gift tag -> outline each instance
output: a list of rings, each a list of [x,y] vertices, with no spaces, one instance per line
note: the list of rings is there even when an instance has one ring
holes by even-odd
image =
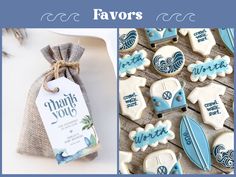
[[[82,93],[79,85],[75,83],[64,77],[62,77],[51,81],[47,83],[50,89],[58,88],[58,92],[54,93],[49,92],[45,90],[43,86],[41,88],[37,97],[36,102],[37,107],[41,117],[54,153],[57,160],[59,164],[68,162],[79,158],[87,155],[94,152],[95,147],[98,143],[98,140],[91,116],[90,115]]]

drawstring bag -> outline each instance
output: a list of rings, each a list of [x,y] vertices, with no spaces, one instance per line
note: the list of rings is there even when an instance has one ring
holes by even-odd
[[[81,47],[77,44],[73,44],[69,43],[53,47],[47,46],[41,50],[42,53],[48,62],[52,65],[52,69],[40,76],[32,85],[29,91],[28,96],[26,103],[24,114],[23,124],[19,140],[17,152],[24,154],[40,156],[48,157],[52,158],[55,157],[54,153],[51,146],[43,123],[37,108],[36,103],[36,99],[38,95],[40,89],[43,84],[46,91],[53,92],[56,90],[50,90],[47,86],[47,82],[60,77],[64,77],[74,82],[79,85],[90,114],[91,116],[91,112],[88,99],[85,88],[79,77],[79,64],[78,62],[84,52],[84,48]],[[94,159],[97,155],[97,148],[98,144],[93,149],[89,149],[90,154],[79,159],[90,160]]]

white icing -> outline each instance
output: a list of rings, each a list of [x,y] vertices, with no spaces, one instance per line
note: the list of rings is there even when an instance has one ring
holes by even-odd
[[[152,174],[157,174],[157,171],[158,167],[163,166],[165,166],[167,169],[167,174],[169,174],[174,165],[177,163],[177,159],[175,154],[172,150],[168,149],[163,149],[165,150],[161,150],[151,153],[145,157],[143,164],[143,169],[145,173]]]
[[[190,94],[188,95],[187,99],[194,104],[198,102],[203,120],[203,122],[212,126],[217,130],[223,128],[224,122],[229,116],[229,115],[222,101],[221,100],[220,95],[224,95],[226,88],[225,86],[213,83],[210,83],[210,84],[204,87],[198,87],[194,88]]]
[[[229,65],[230,61],[230,60],[229,56],[224,56],[222,57],[218,55],[218,56],[215,57],[214,60],[210,58],[208,58],[203,62],[199,61],[199,60],[194,64],[189,64],[187,68],[189,72],[193,72],[193,68],[197,66],[198,65],[200,65],[205,64],[210,62],[220,60],[218,59],[223,59],[226,61],[224,62],[228,64],[227,70],[226,68],[225,72],[220,72],[216,74],[207,74],[207,73],[202,76],[196,75],[195,75],[192,73],[190,77],[191,81],[195,82],[198,81],[198,80],[202,82],[208,78],[212,80],[214,80],[217,76],[224,77],[227,75],[225,74],[230,74],[234,71],[233,70],[232,66]],[[211,66],[214,67],[214,65]]]
[[[119,167],[119,169],[121,174],[130,174],[130,171],[129,171],[127,163],[130,163],[132,160],[132,153],[130,152],[123,151],[119,151],[119,164],[120,162]]]
[[[188,34],[193,51],[201,54],[204,56],[206,56],[210,54],[212,47],[216,45],[216,43],[213,35],[210,29],[208,28],[182,28],[178,31],[184,36]],[[201,34],[197,35],[196,34],[202,31],[204,31],[205,37]],[[202,42],[198,42],[199,39]]]
[[[131,76],[131,77],[125,80],[120,80],[119,89],[119,96],[121,111],[122,115],[126,115],[127,116],[132,120],[136,120],[141,118],[142,112],[146,107],[146,103],[142,94],[140,87],[144,87],[146,83],[146,79],[141,77]],[[131,97],[134,93],[137,96],[133,96]],[[130,95],[130,98],[128,98],[129,96]],[[130,105],[135,105],[133,106]]]
[[[163,138],[154,142],[155,143],[145,145],[141,147],[136,147],[135,142],[132,143],[131,147],[132,151],[136,152],[140,150],[143,151],[145,151],[148,146],[155,147],[160,143],[161,144],[165,144],[169,141],[167,140],[171,140],[175,138],[175,133],[170,130],[171,126],[171,122],[168,120],[164,120],[166,121],[158,121],[154,126],[151,124],[146,124],[145,128],[144,129],[140,127],[136,128],[136,130],[129,133],[129,137],[133,142],[135,135],[139,132],[148,132],[148,131],[157,127],[166,127],[164,128],[168,131],[168,135],[167,135]]]
[[[153,63],[154,67],[157,71],[159,73],[162,75],[167,76],[171,76],[175,75],[179,73],[183,67],[185,62],[185,58],[183,52],[178,48],[174,46],[169,45],[161,47],[157,50],[153,57]],[[165,61],[167,60],[165,59],[172,58],[173,58],[175,53],[178,52],[180,52],[183,56],[183,60],[182,64],[178,66],[179,68],[175,71],[170,73],[166,73],[162,71],[161,71],[157,68],[164,65],[158,65],[158,67],[155,63],[154,65],[154,58],[157,56],[162,56],[161,62],[162,60]],[[171,65],[174,65],[176,69],[176,63],[172,62]],[[169,65],[166,67],[171,67],[170,64],[170,63],[169,63],[165,65]],[[173,59],[172,61],[174,61]]]
[[[135,74],[137,69],[139,70],[143,70],[150,65],[151,62],[150,61],[147,57],[147,52],[144,50],[140,50],[138,51],[134,51],[132,55],[128,55],[128,54],[123,56],[121,59],[122,60],[124,60],[130,57],[131,56],[133,56],[138,53],[142,54],[143,58],[144,58],[144,62],[143,65],[141,65],[137,67],[127,70],[128,71],[120,74],[118,75],[121,77],[123,77],[127,75],[128,74]]]
[[[168,100],[164,100],[171,106],[171,104],[174,98],[174,96],[181,88],[180,82],[176,79],[172,77],[169,78],[163,79],[155,82],[151,85],[150,90],[150,94],[153,98],[153,96],[162,98],[163,93],[166,91],[170,91],[172,95],[172,98]]]

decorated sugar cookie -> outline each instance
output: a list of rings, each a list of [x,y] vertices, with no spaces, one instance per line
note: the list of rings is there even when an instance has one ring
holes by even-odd
[[[142,111],[146,108],[146,103],[140,89],[140,87],[144,87],[146,83],[146,79],[141,77],[131,76],[131,77],[125,80],[120,80],[120,86],[119,91],[120,103],[121,111],[122,115],[126,115],[127,116],[132,120],[136,120],[141,118]]]
[[[137,69],[142,70],[143,70],[150,65],[150,61],[147,57],[147,55],[146,51],[142,50],[138,51],[136,51],[131,55],[126,55],[122,58],[119,58],[119,76],[122,77],[126,76],[126,74],[133,74],[135,73]]]
[[[187,107],[185,93],[183,88],[178,80],[172,77],[164,79],[155,82],[151,85],[150,89],[150,93],[154,108],[158,116],[158,117],[162,117],[162,115],[165,111],[166,112],[176,109],[181,109],[184,111],[186,111],[186,105]]]
[[[177,42],[178,38],[177,33],[177,28],[145,28],[145,32],[148,39],[150,43],[151,47],[155,47],[157,43],[158,44],[165,42],[168,42],[172,41],[173,42]]]
[[[196,121],[191,118],[184,116],[181,121],[180,126],[180,138],[182,146],[185,152],[191,161],[202,170],[210,170],[211,168],[211,158],[209,144],[205,134],[201,126]]]
[[[234,53],[234,29],[232,28],[219,28],[218,30],[221,38],[225,45],[229,50],[232,53]]]
[[[175,138],[175,133],[170,130],[171,126],[171,122],[168,120],[164,120],[166,121],[158,121],[154,127],[152,124],[147,124],[144,129],[140,127],[137,128],[136,131],[132,131],[129,133],[129,137],[133,142],[131,148],[135,153],[141,149],[141,151],[145,151],[148,146],[155,147],[160,143],[163,144],[165,144],[169,141],[167,140],[171,140]]]
[[[213,35],[210,29],[208,28],[183,28],[179,30],[180,33],[185,36],[188,34],[193,51],[198,53],[204,56],[208,56],[210,54],[212,47],[216,45],[216,43]]]
[[[183,174],[181,166],[178,160],[177,159],[175,154],[172,150],[168,149],[163,149],[165,150],[161,150],[151,153],[145,157],[143,164],[143,168],[145,173],[150,174]]]
[[[187,99],[194,104],[198,102],[200,109],[202,117],[204,123],[208,124],[215,128],[217,130],[223,128],[224,123],[225,121],[229,116],[229,115],[220,97],[220,96],[225,94],[226,88],[225,86],[213,83],[210,83],[210,84],[204,87],[195,87],[192,91],[188,96]]]
[[[185,58],[183,52],[178,48],[174,46],[171,46],[167,45],[169,46],[164,46],[158,49],[154,55],[152,62],[154,67],[158,73],[164,76],[173,76],[179,73],[183,67],[185,62]]]
[[[132,160],[132,153],[130,152],[123,151],[119,151],[119,163],[120,161],[119,168],[119,172],[122,174],[130,174],[130,172],[128,168],[128,162],[129,164]]]
[[[221,57],[222,56],[216,56],[214,59],[208,58],[203,62],[197,60],[195,64],[191,64],[187,66],[188,71],[192,73],[190,77],[191,81],[195,82],[199,80],[200,81],[202,82],[207,78],[214,80],[217,76],[224,77],[227,75],[225,74],[230,74],[234,71],[233,70],[232,66],[230,66],[230,60],[229,56],[225,56]]]
[[[234,167],[234,133],[232,132],[225,132],[221,134],[214,140],[212,148],[212,153],[215,158],[216,161],[222,165],[227,168],[229,168],[233,169]]]
[[[136,29],[134,28],[120,28],[119,31],[119,51],[122,52],[127,52],[133,50],[136,46],[138,42],[138,34]]]

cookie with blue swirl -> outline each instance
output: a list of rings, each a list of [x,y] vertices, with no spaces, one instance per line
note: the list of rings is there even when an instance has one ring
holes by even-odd
[[[157,50],[153,58],[152,62],[154,67],[158,73],[164,76],[173,76],[179,73],[183,67],[185,62],[185,58],[183,52],[179,49],[177,47],[168,45],[169,46],[164,46]]]
[[[119,51],[122,52],[127,52],[133,50],[136,46],[138,42],[138,34],[136,29],[132,28],[121,28],[123,29],[119,29]]]
[[[234,169],[234,133],[232,132],[225,132],[221,134],[214,140],[213,144],[212,153],[216,161],[216,162],[220,164],[226,168]]]

